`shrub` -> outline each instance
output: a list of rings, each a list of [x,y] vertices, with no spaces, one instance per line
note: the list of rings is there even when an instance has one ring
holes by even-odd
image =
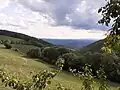
[[[12,45],[8,43],[6,43],[3,45],[7,48],[5,49],[11,49],[12,47]]]
[[[61,55],[66,54],[64,53],[69,53],[71,51],[67,48],[63,47],[58,47],[57,50],[60,54]]]
[[[60,54],[59,53],[56,49],[57,48],[51,47],[46,47],[48,48],[44,48],[44,50],[42,52],[42,56],[44,56],[47,60],[48,63],[55,63]]]
[[[36,49],[31,49],[26,53],[28,57],[33,58],[40,58],[41,56],[41,49],[35,48]]]
[[[38,73],[34,75],[33,75],[31,79],[27,81],[28,80],[24,81],[18,79],[16,79],[20,77],[16,77],[11,74],[8,73],[1,69],[0,70],[0,81],[1,81],[4,86],[5,84],[5,87],[9,87],[16,90],[42,90],[46,88],[47,86],[51,84],[51,80],[60,72],[54,71],[43,70]]]
[[[11,41],[10,40],[6,40],[5,42],[4,40],[4,45],[7,49],[11,49],[12,48]]]
[[[58,69],[62,70],[62,69],[64,65],[65,61],[63,58],[58,58],[55,64],[56,65]]]
[[[100,87],[99,85],[99,90],[109,90],[110,89],[109,86],[107,79],[106,73],[105,73],[103,68],[101,66],[100,68],[97,72],[97,78],[99,79]]]
[[[59,56],[65,60],[65,64],[63,68],[63,69],[68,70],[70,66],[71,67],[77,66],[76,65],[77,59],[78,59],[77,55],[76,55],[73,53],[67,53],[65,54],[61,55],[63,56]]]
[[[107,54],[103,55],[102,62],[100,63],[104,66],[104,70],[107,75],[108,75],[108,79],[114,82],[120,82],[120,61],[118,57],[117,56],[109,55],[105,55]]]
[[[81,89],[82,90],[94,90],[94,84],[93,86],[94,80],[94,76],[93,78],[92,72],[91,65],[85,64],[85,66],[83,68],[84,71],[82,75],[83,77],[83,85]]]

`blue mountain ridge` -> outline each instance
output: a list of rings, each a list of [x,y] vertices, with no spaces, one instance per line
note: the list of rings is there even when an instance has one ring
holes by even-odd
[[[77,48],[81,48],[90,44],[96,41],[98,40],[96,40],[82,39],[43,39],[43,40],[53,44],[56,45],[61,45],[66,47]]]

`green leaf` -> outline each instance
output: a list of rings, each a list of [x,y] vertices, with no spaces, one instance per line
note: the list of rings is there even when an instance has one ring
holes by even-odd
[[[102,9],[101,7],[98,11],[99,14],[102,10]]]

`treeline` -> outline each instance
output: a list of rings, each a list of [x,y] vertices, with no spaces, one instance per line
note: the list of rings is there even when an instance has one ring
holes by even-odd
[[[12,43],[16,44],[17,43],[29,45],[32,45],[40,47],[45,46],[49,46],[53,45],[49,43],[40,39],[38,39],[34,37],[29,36],[24,34],[13,32],[4,30],[0,30],[0,35],[3,35],[16,38],[20,39],[25,40],[25,42],[21,41],[23,42],[13,42],[12,40]]]
[[[95,76],[97,75],[96,71],[99,70],[100,67],[103,67],[104,70],[108,79],[115,82],[119,82],[120,84],[120,59],[119,57],[115,55],[105,54],[105,53],[103,54],[96,52],[93,53],[89,52],[82,54],[84,55],[76,54],[76,52],[74,50],[62,47],[45,47],[47,48],[33,49],[29,50],[26,55],[31,58],[39,58],[53,65],[54,65],[57,60],[61,58],[65,60],[63,69],[67,71],[69,71],[69,69],[75,69],[74,73],[79,72],[83,72],[83,71],[82,67],[86,65],[84,64],[88,64],[91,65],[93,75]]]

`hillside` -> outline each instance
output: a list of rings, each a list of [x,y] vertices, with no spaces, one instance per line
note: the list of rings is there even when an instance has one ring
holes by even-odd
[[[14,40],[15,41],[20,42],[18,41],[22,41],[19,43],[23,43],[27,45],[33,45],[39,47],[48,46],[52,46],[52,44],[40,39],[33,37],[23,34],[15,32],[8,31],[4,30],[0,30],[0,39],[7,39],[5,38],[10,39],[13,41],[14,44]],[[15,44],[17,43],[15,42]],[[11,38],[12,37],[14,38]]]
[[[101,52],[101,48],[103,47],[104,43],[104,41],[102,40],[98,40],[100,41],[97,41],[82,48],[78,50],[77,51],[81,53],[90,52]]]
[[[41,70],[45,69],[49,69],[53,66],[46,64],[48,63],[37,62],[37,59],[32,60],[34,59],[32,59],[24,58],[22,54],[16,52],[11,50],[3,49],[0,48],[0,67],[4,66],[5,70],[6,70],[11,73],[16,73],[17,76],[17,73],[20,77],[21,78],[23,79],[30,78],[30,75],[29,75],[31,71],[38,72]],[[68,77],[67,73],[62,72],[62,73],[53,80],[54,81],[53,85],[55,85],[55,82],[60,82],[66,84],[64,85],[68,85],[72,87],[71,88],[76,88],[78,90],[79,88],[79,80],[76,80],[78,79],[70,75]],[[5,88],[2,86],[0,86],[0,90],[12,90],[10,89]],[[68,81],[69,83],[69,84],[67,83]],[[74,90],[76,89],[72,89]]]
[[[32,70],[33,74],[40,71],[41,70],[46,69],[50,69],[48,70],[52,69],[52,65],[50,65],[46,63],[41,60],[38,60],[41,62],[37,62],[37,59],[30,59],[23,57],[23,55],[19,53],[12,50],[11,50],[0,48],[0,67],[4,67],[5,70],[11,73],[19,76],[22,80],[29,79],[31,77],[30,73]],[[73,90],[80,90],[80,88],[82,85],[82,81],[76,77],[74,77],[69,73],[62,71],[64,72],[62,72],[56,77],[52,80],[52,85],[51,83],[50,88],[49,90],[56,90],[55,87],[56,89],[56,84],[59,83],[61,83],[64,87],[68,87],[72,89]],[[13,90],[9,88],[5,88],[5,87],[1,85],[0,88],[0,90]],[[111,87],[111,90],[116,90],[116,88],[114,86],[117,84],[113,84],[111,85],[115,85]],[[95,86],[95,90],[96,90],[98,86],[96,83]],[[48,90],[49,89],[47,88],[44,90]]]

